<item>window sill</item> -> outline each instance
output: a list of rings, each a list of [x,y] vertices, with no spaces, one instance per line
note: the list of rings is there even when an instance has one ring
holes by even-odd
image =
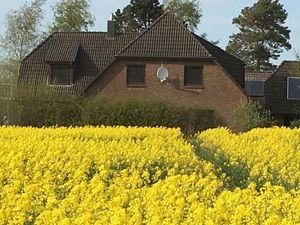
[[[64,85],[60,84],[62,85],[49,84],[46,86],[53,87],[72,87],[75,85],[73,84]]]
[[[146,85],[127,85],[127,88],[146,88]]]
[[[196,86],[184,86],[184,89],[204,89],[204,87],[202,86],[198,86],[194,85]]]

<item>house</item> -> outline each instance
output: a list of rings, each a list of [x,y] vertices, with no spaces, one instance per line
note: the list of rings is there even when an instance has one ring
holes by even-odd
[[[260,102],[263,105],[265,105],[265,81],[272,75],[274,71],[246,71],[245,74],[245,90],[247,94],[252,100]]]
[[[300,77],[296,77],[294,70],[294,68],[297,62],[295,61],[283,61],[281,65],[277,69],[271,76],[271,77],[266,80],[265,85],[265,91],[266,107],[282,125],[288,126],[292,120],[296,119],[300,119]]]
[[[100,94],[114,98],[134,97],[139,96],[145,98],[156,98],[165,100],[178,105],[191,105],[214,110],[217,117],[232,128],[236,128],[232,114],[235,109],[240,105],[241,100],[246,100],[247,96],[244,90],[244,63],[240,60],[188,30],[175,16],[168,12],[163,15],[141,34],[133,33],[116,33],[116,26],[114,21],[108,21],[108,32],[93,32],[55,33],[51,35],[22,61],[20,71],[19,84],[26,85],[45,85],[56,90],[66,91],[73,94],[81,94],[88,96]]]

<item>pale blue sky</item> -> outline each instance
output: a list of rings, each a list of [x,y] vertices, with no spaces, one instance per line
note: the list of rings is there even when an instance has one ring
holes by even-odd
[[[242,8],[252,5],[256,0],[200,0],[203,16],[200,24],[196,33],[198,34],[207,33],[209,40],[220,40],[219,46],[223,48],[227,45],[230,35],[238,30],[232,23],[232,19],[240,14]],[[130,2],[130,0],[91,0],[91,13],[95,16],[96,20],[95,26],[90,29],[93,31],[106,31],[106,21],[111,17],[111,13],[115,12],[117,8],[122,8]],[[291,37],[290,42],[296,51],[300,51],[300,0],[280,0],[289,15],[286,24],[291,31]],[[15,9],[24,4],[25,0],[0,0],[0,34],[3,34],[5,27],[4,23],[5,19],[5,16],[10,10]],[[47,13],[44,24],[49,24],[52,19],[51,6],[55,5],[59,0],[47,0],[47,4],[45,6],[45,10]],[[283,60],[291,60],[295,59],[294,52],[295,51],[291,50],[283,53],[279,60],[274,63],[279,64]]]

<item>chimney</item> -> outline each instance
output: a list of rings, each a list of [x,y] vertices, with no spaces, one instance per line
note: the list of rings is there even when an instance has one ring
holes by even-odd
[[[110,40],[115,40],[116,36],[116,21],[110,20],[109,19],[108,24],[107,29],[108,27],[107,34],[107,39]]]

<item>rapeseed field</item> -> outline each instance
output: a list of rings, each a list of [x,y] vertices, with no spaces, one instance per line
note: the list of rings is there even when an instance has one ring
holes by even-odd
[[[179,129],[156,128],[118,127],[39,128],[0,127],[0,224],[98,224],[121,224],[158,224],[204,224],[300,224],[300,129],[279,128],[257,129],[237,135],[224,128],[211,129],[195,135],[194,138],[186,139]]]

